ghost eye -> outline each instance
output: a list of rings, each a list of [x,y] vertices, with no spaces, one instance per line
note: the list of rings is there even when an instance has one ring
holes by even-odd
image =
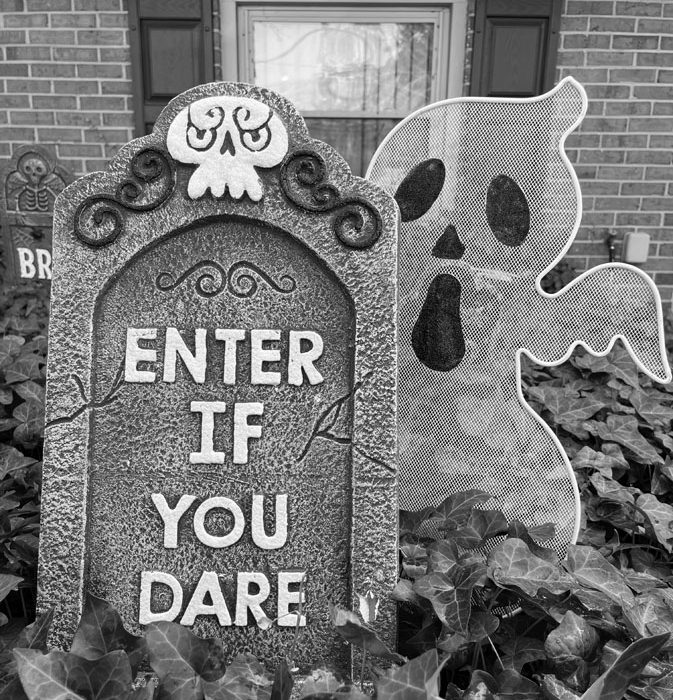
[[[489,226],[497,240],[506,246],[515,247],[522,245],[527,237],[530,226],[530,212],[527,200],[522,190],[514,180],[504,174],[500,174],[492,179],[489,185],[486,198],[486,213]]]
[[[262,124],[258,126],[250,128],[246,128],[246,123],[250,121],[251,114],[249,110],[243,108],[239,108],[234,111],[234,120],[239,131],[243,146],[248,150],[254,152],[258,152],[264,150],[269,145],[271,138],[271,131],[269,125],[272,115],[270,110],[267,120]]]

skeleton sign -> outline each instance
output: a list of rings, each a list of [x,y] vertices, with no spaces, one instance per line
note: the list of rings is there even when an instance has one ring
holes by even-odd
[[[579,344],[595,355],[605,355],[620,338],[640,369],[657,381],[666,382],[672,378],[664,350],[661,302],[654,283],[638,269],[624,264],[604,264],[585,273],[554,295],[543,292],[539,280],[564,256],[577,232],[581,216],[580,186],[563,149],[566,136],[578,126],[586,110],[586,96],[580,84],[568,77],[549,93],[532,99],[464,98],[435,103],[409,116],[390,133],[373,157],[367,176],[395,196],[400,208],[398,328],[399,375],[398,379],[400,508],[414,510],[438,503],[450,493],[471,489],[489,491],[505,514],[530,526],[554,521],[557,532],[549,544],[564,554],[568,544],[575,541],[579,530],[579,496],[572,468],[559,440],[523,399],[520,383],[520,357],[524,352],[542,365],[561,364]]]
[[[4,243],[10,276],[21,279],[51,279],[51,233],[54,202],[57,196],[73,179],[66,169],[57,164],[55,157],[45,147],[34,145],[20,147],[16,150],[4,177],[0,202]]]
[[[288,150],[288,135],[282,122],[269,107],[253,99],[227,96],[205,98],[197,101],[184,108],[169,127],[167,142],[169,153],[180,162],[198,165],[188,184],[188,196],[193,199],[200,197],[209,189],[214,197],[222,197],[227,187],[232,198],[241,199],[246,192],[252,201],[257,202],[262,198],[262,183],[254,168],[272,168],[280,163]]]

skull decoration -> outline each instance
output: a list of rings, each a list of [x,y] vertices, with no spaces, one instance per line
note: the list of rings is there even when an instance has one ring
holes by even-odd
[[[38,154],[29,153],[20,159],[18,165],[18,170],[24,175],[26,179],[32,186],[37,187],[40,182],[48,172],[49,168],[47,163]]]
[[[180,162],[198,165],[188,183],[188,196],[193,199],[200,197],[209,189],[214,197],[222,197],[228,187],[230,197],[239,200],[247,193],[251,200],[258,202],[262,197],[262,184],[255,168],[268,168],[278,165],[286,154],[288,147],[288,135],[283,123],[270,107],[256,100],[241,97],[217,96],[202,99],[192,103],[180,111],[168,130],[167,145],[170,154]]]

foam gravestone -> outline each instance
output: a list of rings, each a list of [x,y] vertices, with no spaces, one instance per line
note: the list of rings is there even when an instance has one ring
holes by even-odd
[[[659,382],[672,378],[664,347],[661,303],[655,285],[642,271],[624,264],[605,264],[587,272],[555,294],[544,293],[539,280],[562,258],[576,235],[581,217],[581,198],[577,179],[563,150],[565,138],[580,122],[586,110],[586,96],[580,84],[568,77],[549,93],[533,99],[464,98],[432,104],[407,117],[386,137],[369,165],[368,177],[397,198],[402,220],[399,238],[399,389],[398,393],[400,506],[410,511],[437,504],[451,493],[477,488],[492,493],[499,508],[528,525],[555,522],[557,532],[550,544],[563,554],[579,529],[579,497],[572,468],[558,439],[525,402],[520,387],[520,358],[524,352],[543,365],[560,364],[580,344],[594,354],[605,355],[620,338],[642,371]]]
[[[396,212],[392,198],[370,183],[351,176],[343,160],[327,145],[311,140],[301,118],[285,99],[267,90],[223,82],[194,88],[171,101],[150,135],[125,146],[105,173],[90,174],[67,189],[57,202],[50,335],[43,523],[40,552],[40,607],[56,607],[54,642],[66,646],[76,626],[84,590],[105,598],[118,609],[131,632],[148,623],[167,619],[192,627],[198,635],[220,637],[231,656],[245,649],[269,660],[293,653],[299,666],[325,662],[348,668],[349,652],[329,624],[329,602],[350,607],[360,594],[384,595],[395,583],[397,567],[396,525],[394,289]],[[382,601],[376,626],[394,644],[395,608]]]
[[[6,278],[12,282],[31,279],[47,281],[51,279],[51,245],[53,210],[56,197],[73,179],[69,171],[58,163],[50,149],[36,145],[26,145],[17,149],[0,179],[0,226],[2,230]]]

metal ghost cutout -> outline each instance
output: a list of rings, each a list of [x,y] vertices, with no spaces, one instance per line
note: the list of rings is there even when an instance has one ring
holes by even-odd
[[[403,216],[399,236],[398,377],[400,507],[410,511],[437,504],[451,493],[471,489],[487,490],[509,518],[518,518],[528,525],[555,522],[556,534],[550,543],[562,556],[579,531],[579,495],[572,467],[557,437],[523,399],[520,381],[520,363],[523,352],[542,365],[559,365],[580,345],[595,355],[606,355],[619,338],[642,371],[661,383],[672,379],[664,348],[661,302],[655,285],[641,270],[624,264],[604,264],[586,272],[555,294],[544,293],[539,281],[566,253],[578,230],[581,217],[580,185],[563,149],[566,137],[579,125],[587,109],[584,89],[569,77],[547,94],[531,99],[462,98],[435,103],[409,116],[388,135],[372,159],[367,177],[391,193],[405,196],[400,208],[420,216]],[[445,165],[440,192],[415,182],[429,163]],[[419,204],[407,200],[417,192],[423,193]]]

